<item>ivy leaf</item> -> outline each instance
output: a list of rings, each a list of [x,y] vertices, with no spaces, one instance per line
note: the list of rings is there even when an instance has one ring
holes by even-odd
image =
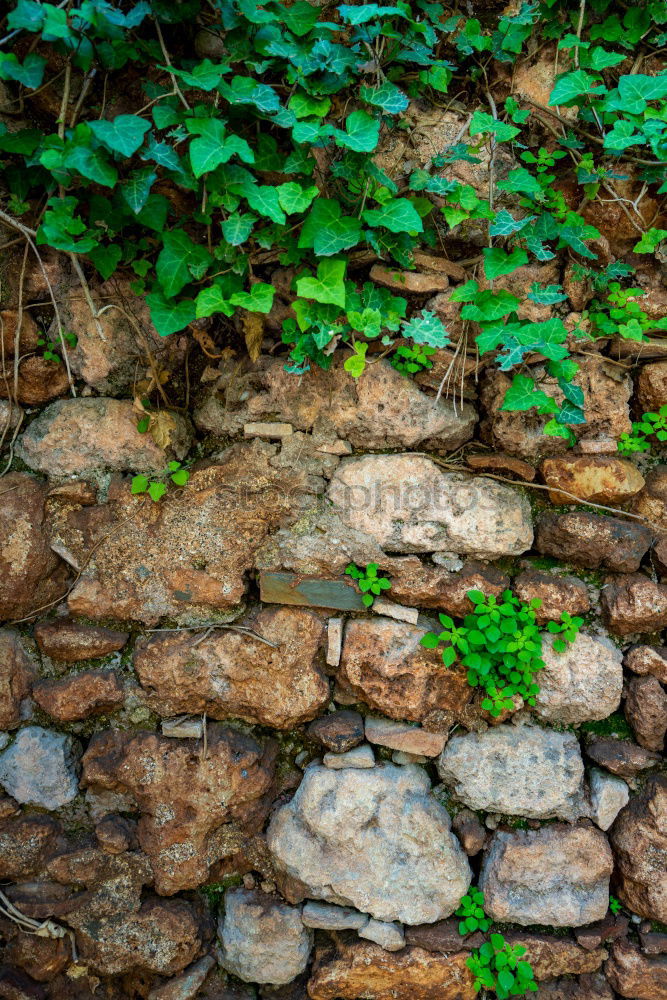
[[[191,300],[170,301],[160,293],[152,293],[146,296],[146,300],[149,307],[152,322],[160,336],[165,336],[183,329],[195,319],[195,302]]]
[[[579,369],[579,365],[570,358],[558,361],[548,361],[548,371],[551,376],[567,382],[571,381]]]
[[[404,337],[412,339],[415,343],[428,345],[435,348],[443,347],[450,343],[447,331],[440,319],[434,313],[422,309],[421,317],[413,316],[410,321],[402,322],[401,331]]]
[[[75,170],[84,177],[94,182],[107,187],[114,188],[118,180],[118,173],[116,169],[99,149],[94,149],[86,145],[70,145],[63,151],[62,165],[67,168]],[[45,156],[52,151],[46,150]]]
[[[179,293],[184,286],[194,278],[202,277],[210,261],[210,256],[205,248],[193,243],[189,236],[182,230],[176,230],[166,231],[163,236],[163,248],[158,257],[156,265],[156,273],[164,294],[169,298]]]
[[[346,147],[356,152],[371,152],[376,148],[379,138],[380,123],[366,112],[362,110],[351,112],[345,122],[345,131],[336,128],[333,133],[337,145]]]
[[[226,316],[232,316],[234,312],[234,307],[224,293],[219,284],[214,285],[204,288],[198,293],[196,301],[196,319],[208,317],[216,313],[221,313]]]
[[[126,181],[121,185],[121,193],[124,199],[134,214],[136,215],[146,206],[152,185],[157,177],[156,173],[149,167],[145,167],[131,173]]]
[[[662,99],[667,97],[667,75],[663,74],[654,77],[642,74],[629,74],[620,77],[617,90],[612,92],[606,99],[603,106],[606,111],[619,111],[625,114],[641,114],[647,109],[649,101]]]
[[[368,348],[368,343],[358,342],[353,345],[354,353],[346,359],[343,366],[345,370],[355,378],[360,377],[365,369],[366,363],[366,355]],[[362,602],[368,607],[374,602],[371,596],[370,601],[365,601],[363,597]]]
[[[122,256],[122,252],[121,247],[116,244],[112,244],[104,247],[100,246],[89,252],[88,256],[92,261],[96,269],[103,279],[106,280],[114,273]]]
[[[16,132],[10,132],[4,131],[0,136],[0,150],[5,152],[22,154],[28,156],[30,156],[40,144],[42,137],[42,133],[36,129],[21,129]]]
[[[280,6],[280,17],[290,31],[299,37],[307,34],[313,28],[319,17],[319,12],[313,5],[305,0],[299,0],[288,7]]]
[[[302,228],[298,243],[299,248],[312,248],[317,256],[332,256],[357,244],[361,238],[361,224],[358,219],[351,217],[344,217],[339,202],[332,199],[317,198]]]
[[[482,133],[485,134],[489,133],[493,134],[498,142],[502,142],[510,140],[520,134],[520,129],[499,120],[487,113],[479,111],[475,111],[470,122],[469,131],[471,136]]]
[[[509,274],[528,263],[528,257],[526,251],[520,248],[516,248],[509,254],[505,253],[502,249],[498,248],[483,248],[484,262],[484,271],[487,279],[493,280],[501,276]]]
[[[506,209],[502,209],[496,213],[495,218],[491,224],[489,230],[489,235],[504,237],[512,235],[522,229],[537,217],[533,215],[516,220]]]
[[[519,306],[520,300],[502,288],[496,291],[486,290],[476,295],[474,302],[464,305],[461,311],[461,318],[472,320],[476,322],[493,322],[513,311]]]
[[[243,291],[232,294],[229,301],[233,306],[237,306],[253,312],[268,313],[272,307],[275,290],[274,286],[270,284],[262,282],[256,282],[251,288],[249,292]]]
[[[640,241],[633,247],[633,252],[638,253],[653,253],[661,242],[667,238],[667,230],[652,228],[642,234]]]
[[[379,107],[388,114],[398,114],[406,110],[410,101],[400,88],[386,79],[379,87],[372,87],[361,85],[360,94],[361,99],[374,106]]]
[[[276,188],[266,185],[249,185],[243,191],[244,195],[250,206],[261,215],[269,218],[274,222],[281,224],[286,223],[286,216],[280,205],[278,192]]]
[[[158,482],[151,482],[148,486],[147,492],[153,501],[158,502],[167,490],[166,484]]]
[[[30,89],[35,89],[41,85],[47,60],[34,53],[27,54],[22,65],[14,53],[0,54],[0,79],[7,80],[13,80]]]
[[[396,198],[387,202],[378,209],[368,209],[363,212],[363,218],[371,226],[382,226],[393,233],[414,232],[423,232],[423,226],[421,218],[411,202],[404,198]]]
[[[529,171],[524,168],[517,168],[510,171],[506,179],[497,182],[497,187],[501,190],[535,196],[540,196],[542,192],[541,186],[538,181]]]
[[[88,124],[95,137],[108,148],[127,157],[132,156],[142,144],[146,133],[150,128],[150,122],[135,115],[119,115],[112,121],[90,121]]]
[[[382,6],[374,3],[357,5],[350,4],[342,4],[338,8],[341,18],[349,24],[353,25],[357,25],[380,18],[396,14],[403,13],[397,7],[389,6]]]
[[[298,279],[296,287],[298,295],[304,298],[311,299],[324,304],[331,304],[345,308],[345,291],[344,278],[346,267],[346,262],[338,259],[334,260],[325,259],[318,264],[317,277],[307,276]]]
[[[45,15],[44,9],[41,3],[35,2],[35,0],[19,0],[14,9],[7,15],[7,24],[10,29],[25,29],[32,33],[39,31],[43,24]]]
[[[240,137],[233,135],[227,136],[226,128],[223,122],[217,119],[186,119],[186,126],[189,132],[198,136],[190,142],[189,153],[193,172],[196,178],[227,162],[236,154],[244,163],[254,163],[254,154],[246,141]]]
[[[583,69],[561,75],[556,82],[549,99],[549,106],[568,105],[576,103],[581,96],[600,96],[608,92],[604,85],[598,86],[603,82],[597,77],[592,76]]]
[[[542,287],[535,281],[531,286],[530,290],[527,295],[530,300],[538,304],[547,305],[552,305],[567,299],[567,295],[563,291],[562,286],[558,285],[550,285]]]
[[[280,207],[284,210],[287,215],[303,212],[307,209],[319,192],[319,189],[315,186],[304,188],[296,182],[286,182],[277,187],[278,198]]]
[[[225,63],[214,64],[210,59],[206,58],[194,66],[190,72],[173,66],[161,66],[160,68],[166,72],[170,72],[184,81],[188,86],[209,92],[219,84],[223,76],[230,72],[230,67]]]
[[[584,406],[584,394],[582,388],[573,384],[567,380],[559,379],[559,386],[566,400],[574,406],[582,410]]]
[[[327,97],[318,97],[299,91],[298,91],[289,98],[288,107],[294,114],[297,119],[306,118],[312,116],[322,118],[327,115],[331,107],[331,100]]]
[[[222,222],[221,227],[224,236],[227,242],[233,246],[239,246],[246,242],[258,218],[250,213],[241,213],[235,212]]]
[[[598,71],[614,66],[624,61],[627,56],[623,54],[609,52],[599,46],[595,46],[586,56],[587,61],[591,69]]]
[[[526,411],[535,407],[541,408],[548,408],[547,412],[555,412],[558,407],[554,400],[541,390],[535,389],[535,384],[533,378],[518,374],[513,377],[513,382],[506,392],[501,409],[505,411]]]

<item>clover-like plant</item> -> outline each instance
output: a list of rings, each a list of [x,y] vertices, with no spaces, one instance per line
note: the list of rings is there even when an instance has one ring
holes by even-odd
[[[526,952],[526,947],[519,945],[511,946],[505,939],[502,934],[492,933],[486,942],[465,961],[475,978],[474,986],[476,993],[483,989],[495,992],[498,1000],[504,1000],[512,996],[521,996],[528,992],[537,992],[537,986],[534,980],[534,972],[529,962],[525,961],[522,957]]]
[[[408,376],[416,374],[422,371],[433,367],[433,363],[430,359],[435,352],[435,348],[425,345],[416,345],[413,347],[406,345],[401,345],[396,350],[391,360],[392,366],[403,375]]]
[[[167,483],[158,478],[151,480],[146,475],[140,474],[133,477],[131,483],[131,493],[136,495],[146,493],[154,502],[158,502],[167,491]],[[189,480],[190,473],[181,462],[173,460],[169,462],[162,475],[178,486],[185,486]]]
[[[359,588],[362,593],[362,602],[365,607],[372,607],[376,596],[380,596],[382,592],[390,589],[391,585],[389,579],[378,575],[378,564],[372,563],[367,565],[365,569],[358,567],[355,563],[350,563],[346,568],[345,573],[350,576],[356,581]]]
[[[647,412],[642,415],[641,421],[632,423],[632,433],[622,433],[617,444],[618,451],[622,453],[642,452],[650,450],[650,442],[646,439],[652,435],[660,442],[667,442],[667,405],[663,405],[657,412]]]
[[[459,934],[464,936],[477,930],[488,931],[493,921],[486,914],[484,910],[484,892],[472,886],[465,895],[461,898],[460,903],[455,915],[461,918],[458,926]]]

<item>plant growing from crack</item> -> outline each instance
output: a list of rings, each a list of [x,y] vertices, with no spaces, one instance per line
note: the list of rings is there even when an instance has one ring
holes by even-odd
[[[367,565],[365,569],[351,562],[346,568],[345,573],[355,580],[362,594],[361,600],[365,607],[372,607],[375,598],[391,588],[391,584],[388,578],[378,575],[378,564],[372,563]]]
[[[514,996],[524,996],[526,992],[535,992],[537,987],[534,981],[534,972],[529,962],[523,959],[527,949],[521,945],[510,945],[501,933],[493,932],[485,942],[466,959],[466,964],[475,977],[474,988],[477,993],[481,990],[492,992],[501,1000]],[[488,932],[494,921],[484,913],[484,893],[472,885],[461,899],[455,914],[462,918],[458,925],[459,934],[464,937],[476,931]]]
[[[153,479],[143,474],[135,475],[131,481],[131,493],[136,495],[147,494],[154,502],[158,502],[168,490],[168,484],[165,479],[180,487],[185,486],[189,480],[190,474],[182,462],[170,461],[160,477]]]

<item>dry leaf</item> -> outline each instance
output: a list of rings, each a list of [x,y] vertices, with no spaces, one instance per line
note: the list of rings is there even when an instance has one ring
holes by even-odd
[[[204,329],[200,329],[192,328],[192,335],[206,356],[213,359],[219,359],[221,356],[212,338]]]
[[[241,324],[243,331],[247,350],[252,362],[257,361],[260,355],[262,343],[264,335],[264,320],[262,315],[243,310],[241,312]]]
[[[165,449],[169,446],[172,434],[176,428],[176,423],[173,416],[165,410],[151,415],[149,431],[153,439],[158,446]]]

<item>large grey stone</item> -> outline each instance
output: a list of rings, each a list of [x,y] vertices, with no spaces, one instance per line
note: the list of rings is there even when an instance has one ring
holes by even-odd
[[[531,547],[533,536],[531,513],[528,500],[516,490],[486,478],[442,471],[426,456],[393,454],[343,459],[330,483],[329,496],[341,520],[351,528],[371,536],[388,552],[435,552],[442,551],[473,555],[488,559],[521,554]]]
[[[472,880],[466,857],[450,829],[450,816],[431,794],[429,777],[417,766],[396,767],[390,764],[367,770],[346,769],[335,771],[318,765],[308,768],[294,798],[275,813],[266,837],[277,867],[305,885],[304,896],[352,906],[380,920],[416,924],[433,922],[451,915]]]
[[[469,808],[531,818],[556,818],[572,820],[584,814],[583,787],[584,768],[578,741],[573,733],[564,733],[529,725],[502,725],[482,732],[452,738],[445,747],[438,761],[438,771],[442,779]]]
[[[69,802],[77,795],[78,781],[72,751],[71,740],[68,736],[31,725],[20,730],[11,746],[0,755],[0,783],[7,793],[21,803],[39,806],[49,810],[57,809]]]
[[[225,894],[225,912],[219,921],[218,931],[221,944],[221,964],[229,972],[246,982],[280,985],[289,983],[304,970],[308,962],[312,945],[312,932],[302,924],[301,908],[290,906],[262,892],[234,889]]]
[[[541,924],[561,927],[580,926],[602,919],[607,912],[609,900],[609,880],[613,867],[613,857],[605,835],[586,821],[577,825],[554,824],[530,831],[497,831],[484,858],[478,886],[484,892],[486,912],[496,921],[511,921],[522,925]]]
[[[354,909],[315,901],[307,901],[303,907],[302,914],[302,920],[305,926],[317,929],[334,930],[338,931],[348,929],[359,930],[369,922],[368,916]]]
[[[620,704],[623,682],[622,653],[610,640],[579,633],[563,652],[558,652],[553,649],[554,636],[544,636],[542,654],[545,666],[535,677],[540,689],[536,697],[535,712],[547,721],[576,725],[585,721],[605,719],[617,709]]]

